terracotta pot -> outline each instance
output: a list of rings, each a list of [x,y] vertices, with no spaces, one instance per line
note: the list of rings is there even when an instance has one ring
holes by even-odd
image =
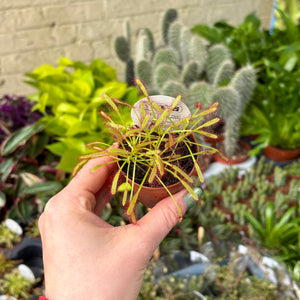
[[[210,157],[206,156],[201,156],[198,161],[198,164],[202,172],[205,172],[208,168],[210,164],[211,160]]]
[[[264,153],[266,157],[272,159],[276,161],[283,162],[293,160],[297,158],[300,154],[300,148],[294,149],[283,149],[272,146],[268,146],[264,149]]]
[[[217,153],[213,155],[213,158],[215,162],[219,162],[223,164],[229,165],[233,165],[241,163],[245,161],[249,158],[249,155],[247,154],[242,156],[238,158],[235,158],[227,157],[227,160],[225,160]],[[242,147],[248,150],[250,150],[250,147],[248,143],[242,140],[239,141],[239,142]]]
[[[139,194],[138,201],[142,203],[144,205],[149,208],[151,208],[156,205],[159,201],[171,195],[169,195],[169,194],[164,187],[152,187],[142,186],[142,187]],[[178,192],[183,189],[184,189],[184,187],[181,182],[178,182],[174,184],[166,187],[168,188],[168,189],[172,195]],[[141,185],[134,183],[134,188],[133,186],[134,193],[136,193]],[[189,176],[191,176],[196,175],[196,171],[194,166],[192,170],[189,174]],[[195,143],[197,143],[195,138],[192,134],[191,136]],[[197,152],[199,152],[199,148],[197,144]],[[129,182],[131,185],[131,181],[129,178]],[[199,155],[196,160],[197,162],[199,157]]]
[[[210,145],[214,145],[224,140],[224,137],[221,135],[217,135],[219,136],[215,139],[205,136],[203,136],[203,140],[207,143],[212,144]]]

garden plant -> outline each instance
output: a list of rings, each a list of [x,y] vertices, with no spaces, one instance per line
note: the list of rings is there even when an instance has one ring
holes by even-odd
[[[161,94],[175,97],[181,93],[183,101],[193,113],[201,105],[206,108],[216,101],[220,104],[218,115],[222,119],[222,123],[211,127],[210,131],[216,133],[221,124],[223,129],[221,133],[224,140],[223,153],[228,156],[237,155],[240,151],[239,139],[240,135],[240,119],[245,108],[251,97],[255,84],[255,69],[249,65],[236,70],[228,48],[222,44],[214,45],[205,45],[200,37],[191,33],[190,29],[180,23],[177,19],[177,10],[171,9],[165,12],[162,22],[162,36],[164,43],[160,45],[155,45],[154,36],[149,28],[140,28],[137,33],[136,53],[135,58],[131,58],[130,46],[130,39],[120,36],[115,41],[115,49],[118,56],[123,62],[133,64],[134,75],[143,80],[148,87],[151,94]]]
[[[299,52],[300,46],[299,37],[300,35],[299,26],[291,16],[283,11],[277,9],[277,17],[283,25],[279,28],[275,27],[272,31],[261,28],[259,18],[254,14],[249,14],[241,24],[235,27],[230,25],[224,21],[218,22],[212,26],[201,24],[194,27],[191,31],[202,36],[214,44],[224,43],[230,50],[233,60],[240,66],[248,63],[253,65],[257,71],[257,82],[252,99],[247,108],[247,113],[243,115],[242,122],[242,134],[256,136],[255,143],[256,147],[251,152],[256,155],[261,150],[270,145],[283,149],[296,149],[300,147],[300,129],[299,125],[300,111],[299,81],[300,75],[300,59]]]
[[[139,104],[131,107],[128,104],[104,95],[103,97],[111,108],[118,116],[118,121],[113,120],[106,112],[101,111],[101,115],[106,120],[106,124],[119,147],[113,147],[101,141],[90,144],[94,152],[80,157],[80,161],[74,170],[74,174],[90,159],[98,157],[115,156],[114,160],[108,163],[118,162],[119,169],[114,176],[111,189],[112,196],[119,190],[123,190],[122,202],[123,206],[127,205],[126,214],[135,222],[134,209],[138,200],[144,198],[144,204],[150,207],[154,205],[149,203],[141,193],[144,186],[155,189],[151,192],[147,192],[156,202],[169,195],[174,200],[172,194],[180,189],[171,190],[177,182],[181,183],[181,188],[185,187],[196,200],[198,197],[191,187],[193,180],[190,175],[196,175],[203,183],[203,174],[197,163],[198,156],[212,154],[218,151],[211,147],[198,144],[192,135],[199,134],[214,137],[214,135],[204,130],[208,127],[218,122],[220,118],[216,117],[206,122],[202,121],[204,117],[217,111],[218,107],[217,101],[205,110],[197,109],[192,116],[188,115],[178,119],[171,115],[180,107],[181,96],[177,97],[170,102],[165,104],[163,108],[161,103],[153,101],[142,82],[136,78],[137,84],[146,98],[140,100]],[[129,123],[122,119],[118,106],[123,104],[130,107],[136,124]],[[159,186],[164,192],[163,196],[155,196],[155,191]],[[182,212],[176,202],[180,217]],[[120,185],[121,180],[125,181]]]

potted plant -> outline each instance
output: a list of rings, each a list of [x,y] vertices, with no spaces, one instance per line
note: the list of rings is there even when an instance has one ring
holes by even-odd
[[[21,299],[23,300],[30,299],[30,295],[31,297],[35,284],[39,281],[32,277],[32,275],[25,274],[24,270],[26,270],[26,266],[24,265],[20,265],[19,267],[14,269],[10,272],[5,274],[3,278],[1,279],[0,280],[0,292],[8,297],[13,297],[17,299]]]
[[[7,219],[0,223],[0,248],[8,250],[10,250],[20,243],[22,239],[23,231],[21,227],[18,223],[11,219]]]
[[[162,96],[149,96],[145,87],[140,80],[136,78],[136,83],[145,97],[136,103],[133,107],[128,104],[116,99],[112,99],[106,95],[102,96],[118,117],[119,122],[115,121],[105,112],[100,112],[118,147],[113,147],[101,141],[90,144],[94,152],[80,157],[80,161],[74,169],[73,175],[91,158],[112,156],[116,159],[108,163],[118,163],[119,170],[115,173],[110,192],[115,195],[118,190],[123,192],[122,205],[127,207],[126,213],[134,223],[135,219],[134,210],[138,200],[148,207],[153,206],[163,198],[170,196],[174,201],[173,194],[184,188],[190,192],[193,198],[198,199],[197,195],[191,187],[193,183],[192,175],[196,175],[200,182],[204,181],[202,172],[197,163],[199,155],[216,153],[217,149],[199,144],[193,134],[207,135],[206,128],[220,121],[218,116],[203,124],[204,116],[217,112],[218,102],[203,110],[197,109],[191,116],[186,106],[181,101],[181,96],[174,98]],[[119,105],[128,105],[131,109],[131,114],[135,124],[124,122],[118,108]],[[180,208],[176,202],[180,217],[181,215]]]
[[[158,93],[174,97],[181,93],[183,101],[193,113],[201,104],[205,109],[215,102],[219,102],[218,116],[221,117],[221,121],[211,126],[209,130],[212,136],[201,137],[211,144],[219,141],[220,152],[224,153],[229,158],[234,156],[234,160],[226,159],[221,162],[228,164],[238,163],[250,157],[246,155],[250,147],[245,148],[242,158],[240,154],[245,145],[240,142],[240,120],[243,112],[251,97],[255,84],[255,69],[248,64],[236,71],[229,49],[223,44],[213,45],[206,43],[197,35],[191,33],[190,29],[180,23],[177,19],[177,11],[171,8],[165,12],[162,22],[162,36],[164,43],[156,47],[153,33],[147,28],[140,29],[137,34],[137,42],[135,59],[131,58],[130,47],[130,39],[125,37],[118,37],[115,42],[115,50],[119,58],[126,63],[127,71],[134,62],[134,73],[146,83],[151,93]],[[219,155],[213,157],[219,159]]]
[[[2,252],[0,252],[0,278],[4,276],[4,274],[5,274],[11,271],[16,265],[17,264],[22,262],[19,260],[14,260],[10,259]]]
[[[242,23],[235,27],[223,22],[219,22],[212,26],[200,24],[194,27],[192,31],[199,34],[215,44],[223,43],[229,48],[235,62],[239,67],[249,62],[256,67],[257,82],[252,99],[242,117],[241,133],[246,136],[250,136],[255,139],[254,143],[255,147],[251,152],[256,155],[263,149],[266,156],[277,161],[290,161],[300,156],[300,127],[299,122],[300,114],[299,81],[300,70],[299,41],[299,26],[292,16],[282,10],[276,9],[276,20],[281,22],[282,27],[271,30],[261,28],[261,21],[253,14],[249,14]]]

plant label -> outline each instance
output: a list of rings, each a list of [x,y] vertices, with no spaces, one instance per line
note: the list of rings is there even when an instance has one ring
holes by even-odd
[[[145,113],[150,116],[148,124],[149,129],[153,124],[154,119],[158,119],[160,117],[161,113],[152,106],[152,109],[147,98],[145,97],[135,103],[131,111],[131,117],[133,122],[138,126],[143,122],[142,111],[141,113],[141,108],[142,102],[144,105]],[[189,108],[180,100],[171,113],[169,117],[166,121],[164,127],[165,128],[169,127],[170,125],[179,121],[186,118],[190,117],[191,115]],[[170,108],[174,102],[175,98],[169,96],[161,95],[156,95],[152,96],[149,96],[151,102],[156,104],[163,110]],[[155,117],[153,114],[154,111]]]

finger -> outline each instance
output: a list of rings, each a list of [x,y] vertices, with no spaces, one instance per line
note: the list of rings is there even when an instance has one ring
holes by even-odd
[[[111,157],[102,157],[98,158],[92,159],[85,165],[83,167],[75,176],[70,182],[66,188],[68,190],[72,191],[72,193],[82,192],[89,192],[95,195],[103,186],[108,177],[109,177],[116,168],[117,165],[114,161],[115,159]],[[93,171],[94,167],[101,165],[101,167]]]
[[[174,200],[171,197],[166,198],[157,203],[146,215],[137,222],[138,226],[145,231],[144,237],[146,238],[149,243],[149,247],[154,251],[169,232],[178,222],[180,218],[180,213],[183,216],[187,209],[187,205],[184,200],[184,198],[187,194],[187,190],[183,190],[172,196]],[[175,200],[177,204],[177,206],[174,201]]]
[[[111,189],[114,176],[115,173],[112,173],[107,179],[100,190],[98,192],[96,195],[96,205],[94,209],[94,213],[99,216],[102,212],[107,203],[111,200],[113,196],[111,192]]]

